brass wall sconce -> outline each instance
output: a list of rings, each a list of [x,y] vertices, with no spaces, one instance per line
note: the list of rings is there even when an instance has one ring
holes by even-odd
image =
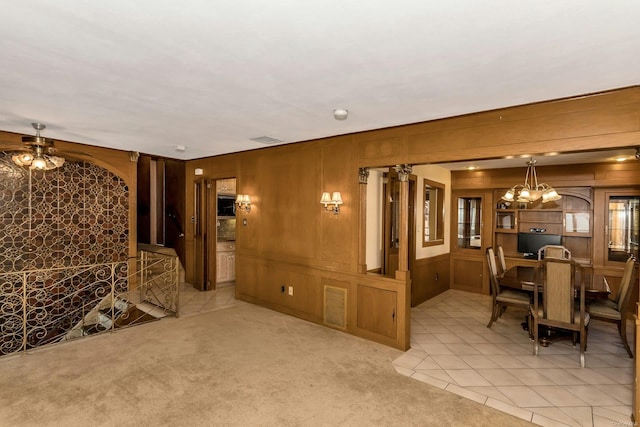
[[[333,212],[333,214],[338,215],[340,211],[340,205],[343,203],[340,192],[334,192],[330,194],[329,192],[323,192],[320,202],[324,207],[326,211]]]
[[[235,202],[237,206],[237,209],[242,210],[244,210],[248,214],[251,210],[251,199],[249,195],[243,194],[237,194],[236,200]]]

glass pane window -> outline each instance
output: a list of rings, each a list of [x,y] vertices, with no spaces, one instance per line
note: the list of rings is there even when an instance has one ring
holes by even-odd
[[[481,237],[482,199],[479,197],[460,197],[458,200],[458,222],[457,226],[458,238],[458,247],[463,248],[480,250],[482,247]]]
[[[640,196],[626,197],[628,196],[610,196],[608,206],[608,261],[625,261],[630,254],[638,257],[638,252],[640,228]]]

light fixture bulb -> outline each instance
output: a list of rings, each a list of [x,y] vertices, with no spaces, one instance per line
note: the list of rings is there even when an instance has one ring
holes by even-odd
[[[513,201],[514,199],[515,193],[513,188],[509,190],[502,196],[502,198],[503,200],[508,201]]]
[[[33,160],[32,164],[31,164],[33,168],[41,170],[46,168],[46,161],[42,158],[38,157]]]
[[[325,205],[325,208],[327,204],[331,203],[331,197],[329,192],[323,192],[321,198],[320,203]]]
[[[331,199],[331,202],[336,205],[339,205],[343,203],[340,192],[333,192]]]

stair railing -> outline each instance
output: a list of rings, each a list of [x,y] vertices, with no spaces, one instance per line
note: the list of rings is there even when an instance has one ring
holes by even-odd
[[[140,256],[126,261],[65,267],[59,267],[0,273],[0,356],[37,348],[46,345],[74,339],[168,316],[179,316],[179,257],[143,250]]]

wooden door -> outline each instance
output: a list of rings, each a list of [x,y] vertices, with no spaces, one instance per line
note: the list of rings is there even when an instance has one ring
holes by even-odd
[[[452,196],[451,214],[451,240],[452,244],[451,263],[451,288],[487,294],[489,293],[489,283],[487,271],[485,252],[486,248],[491,246],[492,216],[492,211],[489,207],[491,200],[491,194],[483,192],[474,193],[454,192]]]
[[[215,248],[215,226],[212,227],[212,217],[215,222],[215,206],[216,200],[214,195],[212,198],[212,186],[210,181],[205,179],[200,179],[195,182],[194,195],[194,242],[195,248],[194,255],[194,275],[195,279],[194,287],[202,291],[215,289],[215,280],[211,281],[211,277],[215,277],[215,250],[211,249],[212,242]]]

